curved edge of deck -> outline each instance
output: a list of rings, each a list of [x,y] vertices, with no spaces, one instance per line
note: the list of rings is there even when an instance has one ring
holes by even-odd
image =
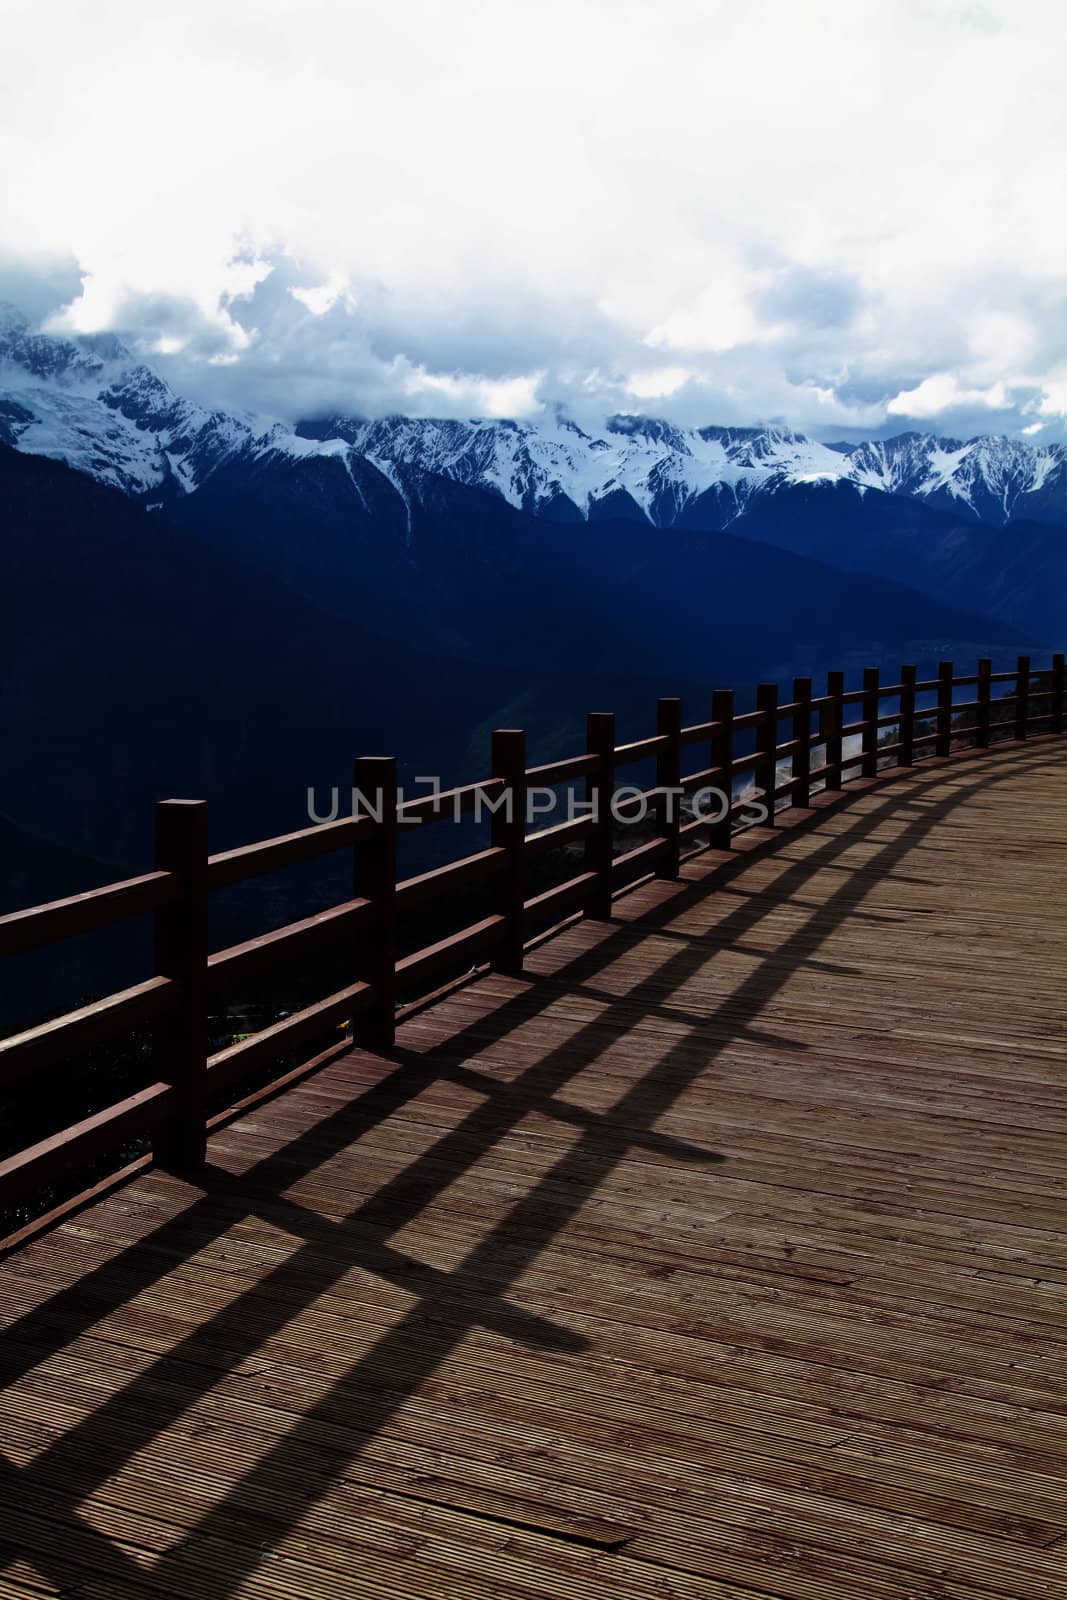
[[[0,1262],[2,1594],[386,1596],[526,1600],[533,1596],[780,1600],[1043,1600],[1067,1586],[1067,1220],[1064,972],[1067,968],[1067,754],[1062,739],[1038,739],[879,774],[739,839],[729,857],[707,851],[616,901],[612,920],[569,922],[528,952],[529,975],[482,974],[404,1016],[388,1056],[353,1049],[213,1133],[207,1166],[194,1182],[149,1169]]]

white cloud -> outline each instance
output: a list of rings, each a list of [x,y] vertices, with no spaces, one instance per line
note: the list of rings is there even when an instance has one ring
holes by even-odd
[[[685,370],[689,380],[644,396],[680,410],[704,402],[740,418],[775,416],[810,427],[988,409],[1054,394],[1065,338],[1067,211],[1057,205],[1067,143],[1061,64],[1067,47],[1067,9],[1057,0],[746,0],[453,0],[301,0],[185,0],[179,12],[131,0],[8,0],[0,72],[0,159],[5,175],[4,250],[76,261],[88,278],[68,321],[88,329],[136,318],[145,340],[186,338],[184,375],[252,403],[257,385],[314,405],[342,401],[351,409],[499,399],[512,384],[518,405],[590,396],[619,404],[643,374]],[[293,322],[264,291],[283,262]]]
[[[947,411],[969,406],[983,406],[995,410],[1003,410],[1009,404],[1006,386],[999,382],[986,389],[968,389],[963,387],[953,374],[939,373],[926,379],[914,389],[901,392],[888,402],[886,409],[889,414],[924,419],[936,417]]]
[[[486,379],[470,374],[433,373],[417,367],[405,375],[403,382],[406,393],[417,411],[444,411],[449,414],[507,418],[525,417],[542,409],[537,393],[543,374],[537,373],[497,380]]]
[[[1032,322],[1027,316],[1007,311],[987,311],[976,318],[969,332],[969,343],[975,366],[985,367],[992,375],[1025,368],[1035,355],[1036,338]]]
[[[347,295],[346,279],[342,273],[334,270],[325,282],[309,288],[297,286],[291,287],[289,291],[292,296],[303,304],[316,316],[324,315],[328,311],[343,297],[347,298],[351,308],[355,308],[355,299]]]
[[[653,368],[648,368],[631,373],[625,381],[626,389],[638,399],[661,399],[666,398],[677,392],[689,379],[691,375],[688,369],[680,366],[661,366]]]
[[[1046,384],[1037,408],[1041,415],[1052,418],[1067,419],[1067,377],[1062,377]]]

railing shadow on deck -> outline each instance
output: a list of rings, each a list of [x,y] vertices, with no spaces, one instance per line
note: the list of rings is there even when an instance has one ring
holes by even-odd
[[[529,933],[577,910],[593,919],[608,916],[614,897],[646,873],[673,881],[690,838],[704,836],[725,850],[765,814],[804,811],[816,787],[832,792],[873,778],[890,757],[907,769],[926,752],[944,758],[962,741],[988,751],[998,732],[1018,742],[1063,731],[1067,697],[1067,662],[1059,652],[1044,669],[1020,655],[1014,669],[995,673],[988,657],[967,674],[942,661],[936,678],[919,681],[915,665],[901,665],[899,682],[883,683],[878,668],[864,668],[862,687],[847,691],[842,671],[829,672],[825,694],[814,696],[811,678],[797,676],[786,704],[774,682],[758,685],[755,710],[736,716],[733,690],[715,690],[710,720],[684,726],[679,698],[660,699],[654,735],[617,745],[613,713],[589,713],[583,753],[528,768],[523,729],[494,731],[490,778],[405,801],[398,785],[396,758],[364,756],[355,763],[351,813],[282,836],[209,854],[207,803],[174,799],[157,802],[154,870],[69,897],[0,915],[0,960],[146,916],[153,921],[153,976],[0,1039],[0,1087],[37,1077],[116,1037],[147,1028],[148,1054],[136,1090],[0,1158],[0,1211],[27,1205],[35,1215],[0,1242],[0,1255],[154,1163],[186,1172],[203,1163],[208,1131],[348,1048],[339,1031],[376,1050],[393,1045],[398,995],[426,996],[428,979],[461,972],[473,955],[505,975],[520,972]],[[211,949],[209,908],[216,892],[339,853],[351,858],[352,897],[222,949]],[[339,961],[327,970],[342,987],[229,1042],[213,1037],[209,1019],[228,1016],[218,997],[290,960],[303,960],[333,944]],[[397,844],[402,827],[481,816],[490,807],[489,846],[397,882]],[[446,927],[470,909],[468,889],[483,897],[483,915],[405,954],[397,932],[400,920],[435,903]],[[566,790],[568,821],[526,832],[549,797]],[[654,837],[617,853],[616,827],[650,817]],[[72,1176],[130,1153],[141,1152],[87,1189],[67,1186]],[[537,876],[558,877],[575,845],[582,850],[583,869],[533,894]],[[621,771],[655,764],[655,783],[646,789],[616,783]],[[576,784],[585,786],[584,814],[571,816]],[[705,747],[711,766],[687,770]],[[714,822],[704,808],[708,798],[722,808]],[[683,822],[686,795],[695,813]],[[66,1195],[49,1195],[57,1179]]]
[[[705,881],[664,885],[658,909],[630,923],[605,923],[598,944],[534,985],[522,982],[493,1012],[424,1052],[397,1047],[389,1075],[238,1177],[210,1164],[195,1177],[188,1207],[13,1322],[0,1336],[0,1377],[13,1383],[218,1240],[242,1217],[260,1218],[293,1237],[293,1250],[272,1270],[138,1373],[89,1415],[39,1449],[26,1467],[0,1462],[0,1494],[15,1524],[27,1513],[46,1519],[49,1531],[25,1554],[31,1565],[59,1585],[85,1575],[130,1600],[148,1590],[223,1600],[234,1593],[275,1544],[350,1473],[369,1442],[470,1331],[481,1328],[534,1348],[579,1353],[588,1342],[570,1329],[508,1302],[507,1293],[630,1151],[654,1150],[692,1163],[722,1162],[721,1153],[656,1133],[656,1124],[717,1057],[738,1039],[791,1046],[757,1028],[767,1003],[843,921],[858,914],[866,890],[848,872],[730,995],[729,1013],[693,1019],[671,1008],[670,998],[708,959],[708,945],[668,931],[669,922],[737,875],[764,847],[759,845]],[[354,1266],[419,1295],[417,1301],[277,1439],[263,1436],[261,1455],[218,1502],[202,1504],[200,1522],[185,1539],[151,1561],[135,1557],[92,1527],[77,1508],[307,1307],[332,1290]],[[871,783],[864,808],[848,810],[856,790],[767,841],[767,850],[837,812],[843,825],[807,855],[786,865],[770,896],[740,899],[716,928],[715,941],[736,947],[785,898],[797,905],[807,882],[906,808],[911,826],[875,846],[863,873],[884,874],[905,863],[935,826],[974,793],[1041,768],[1055,752],[1033,745],[984,755],[977,770],[966,761],[912,770],[905,792]],[[434,1269],[390,1245],[389,1240],[495,1147],[533,1108],[580,1126],[580,1139],[516,1202],[502,1201],[501,1216],[457,1269]],[[285,1198],[286,1191],[442,1078],[482,1091],[484,1100],[343,1220],[333,1221]],[[500,1082],[464,1064],[572,993],[583,994],[637,934],[662,931],[679,946],[622,997],[597,989],[598,1013],[510,1082]],[[684,1029],[608,1114],[586,1113],[555,1098],[599,1057],[616,1009],[619,1032],[641,1011],[666,1013]],[[922,803],[948,776],[953,790],[935,803]],[[12,1257],[2,1269],[17,1281],[26,1257]],[[11,1560],[17,1540],[0,1532],[0,1551]],[[713,1023],[705,1049],[694,1051],[701,1027]]]

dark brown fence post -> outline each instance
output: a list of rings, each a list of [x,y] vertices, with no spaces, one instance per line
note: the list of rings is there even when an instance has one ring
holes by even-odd
[[[1050,704],[1051,719],[1050,732],[1063,733],[1065,689],[1065,658],[1063,653],[1056,653],[1052,659],[1051,680],[1050,687],[1053,695]]]
[[[156,974],[170,978],[178,985],[178,1005],[154,1026],[153,1051],[159,1079],[175,1087],[175,1110],[153,1136],[154,1156],[160,1165],[181,1169],[202,1164],[206,1153],[207,1096],[207,974],[208,940],[207,840],[208,810],[204,801],[165,800],[157,804],[155,814],[155,868],[174,873],[180,881],[181,899],[155,912],[154,942]]]
[[[901,669],[901,690],[899,699],[898,764],[902,767],[912,767],[914,758],[915,713],[917,670],[916,665],[903,665]]]
[[[1027,736],[1031,666],[1030,656],[1018,656],[1017,661],[1015,710],[1014,727],[1014,737],[1016,741],[1024,741]]]
[[[991,659],[983,658],[978,661],[978,675],[977,696],[978,702],[976,724],[976,745],[980,748],[988,748],[991,737],[991,723],[990,719],[991,703]]]
[[[767,824],[773,825],[775,816],[776,754],[778,727],[778,688],[776,683],[761,683],[757,689],[757,710],[764,714],[757,726],[755,735],[756,749],[761,758],[755,767],[754,776],[756,788],[763,791],[763,801],[768,812]]]
[[[823,710],[821,718],[821,732],[824,743],[825,787],[827,791],[839,791],[842,783],[842,744],[844,673],[835,669],[827,674],[827,696],[830,702]]]
[[[939,665],[935,754],[939,757],[946,757],[950,755],[954,690],[954,666],[952,661],[942,661]]]
[[[880,676],[878,667],[864,668],[863,677],[863,697],[861,702],[863,715],[861,772],[864,777],[874,777],[877,771],[877,762],[880,704],[879,688]]]
[[[587,753],[597,756],[600,765],[587,779],[586,799],[591,809],[592,827],[585,840],[584,870],[596,876],[585,892],[584,909],[585,916],[602,920],[611,917],[612,898],[613,820],[611,806],[614,790],[615,713],[589,713],[587,717]]]
[[[680,870],[680,837],[681,819],[680,794],[668,792],[677,789],[681,776],[681,750],[682,702],[676,698],[661,698],[658,703],[657,734],[669,738],[669,746],[656,757],[656,786],[661,792],[657,799],[657,832],[667,842],[660,853],[656,876],[666,878],[677,878]]]
[[[356,841],[354,852],[354,893],[371,901],[374,909],[370,925],[357,940],[357,980],[370,983],[373,993],[369,1008],[352,1034],[372,1050],[389,1050],[395,1038],[396,984],[395,976],[396,946],[397,776],[395,757],[367,756],[357,760],[354,771],[355,815],[370,815],[374,822],[370,832]]]
[[[720,772],[716,785],[722,792],[725,802],[725,814],[713,825],[709,838],[709,845],[714,849],[727,850],[731,849],[733,789],[732,785],[734,694],[733,689],[718,689],[713,692],[712,719],[716,726],[711,739],[711,766]]]
[[[504,918],[504,925],[491,949],[490,964],[494,970],[513,976],[520,976],[523,968],[525,873],[525,852],[527,793],[525,770],[526,762],[526,734],[522,729],[498,729],[492,733],[492,776],[505,782],[505,801],[492,813],[491,840],[493,847],[507,850],[507,859],[503,867],[492,875],[492,910]]]
[[[810,677],[795,677],[793,684],[793,698],[798,710],[794,711],[792,737],[801,743],[792,755],[792,775],[795,781],[792,790],[792,801],[795,806],[807,808],[810,802],[811,730],[811,717],[812,681]]]

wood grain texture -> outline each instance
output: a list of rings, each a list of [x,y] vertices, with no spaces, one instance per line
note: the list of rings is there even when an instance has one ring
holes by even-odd
[[[491,973],[403,1020],[389,1056],[356,1050],[213,1134],[202,1182],[150,1169],[0,1263],[0,1596],[395,1597],[399,1600],[746,1600],[1044,1600],[1067,1592],[1067,1031],[1063,1003],[1067,926],[1067,750],[1042,737],[916,767],[792,814],[635,889],[605,919],[577,921],[526,955],[524,977]]]

